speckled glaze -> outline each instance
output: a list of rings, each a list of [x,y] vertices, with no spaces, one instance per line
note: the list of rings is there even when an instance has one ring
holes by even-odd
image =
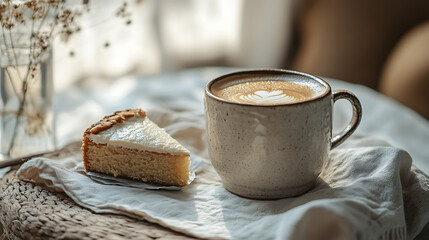
[[[302,73],[284,70],[255,70],[230,74],[218,78],[209,83],[206,88],[205,98],[206,123],[209,148],[209,156],[214,167],[220,176],[226,189],[240,196],[258,199],[274,199],[295,196],[303,193],[312,188],[326,161],[331,147],[339,144],[352,133],[359,123],[361,114],[361,110],[359,102],[355,96],[345,91],[341,91],[333,94],[329,85],[321,79]],[[326,87],[326,91],[314,99],[298,103],[266,106],[237,103],[226,101],[217,97],[210,92],[210,87],[215,81],[252,75],[259,75],[267,77],[282,74],[295,75],[323,83]],[[331,143],[332,135],[332,115],[333,101],[343,97],[352,102],[354,110],[353,118],[348,127],[339,136],[335,136],[335,142]]]

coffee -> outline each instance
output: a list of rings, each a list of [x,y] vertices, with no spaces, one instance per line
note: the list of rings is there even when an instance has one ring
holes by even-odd
[[[226,100],[239,103],[262,105],[276,105],[300,102],[313,98],[316,94],[315,89],[312,89],[310,85],[302,82],[298,82],[277,80],[258,80],[254,81],[235,82],[225,85],[216,85],[212,86],[212,93],[217,96]]]
[[[314,186],[319,175],[329,158],[329,151],[339,145],[343,141],[350,136],[359,123],[362,114],[359,100],[352,94],[343,90],[332,92],[329,84],[318,78],[308,74],[285,70],[271,70],[254,70],[231,73],[217,78],[208,83],[205,89],[205,105],[208,151],[212,165],[220,176],[226,189],[240,196],[261,199],[272,199],[295,196],[304,193]],[[352,119],[347,127],[337,135],[332,136],[332,115],[333,103],[340,99],[345,99],[352,103],[353,112]]]

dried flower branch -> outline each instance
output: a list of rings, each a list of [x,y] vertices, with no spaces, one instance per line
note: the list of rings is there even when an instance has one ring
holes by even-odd
[[[1,66],[4,70],[13,92],[19,102],[19,106],[15,114],[15,124],[12,139],[10,142],[8,153],[14,148],[15,138],[18,128],[19,122],[22,117],[26,117],[27,123],[25,126],[26,133],[30,135],[38,134],[42,131],[40,127],[46,118],[39,106],[35,105],[36,100],[28,93],[31,83],[38,79],[40,74],[40,69],[39,65],[44,59],[46,54],[50,51],[52,42],[54,37],[59,36],[60,40],[67,42],[73,35],[81,30],[78,21],[81,16],[90,10],[89,6],[90,0],[82,0],[79,5],[72,7],[68,6],[66,0],[3,0],[0,4],[0,36]],[[131,14],[128,8],[128,4],[125,0],[115,13],[117,17],[125,19],[125,24],[131,24]],[[23,59],[22,49],[28,49]],[[7,113],[2,108],[1,115]],[[105,42],[105,47],[109,46],[109,42]],[[74,52],[69,52],[72,57]],[[8,111],[7,114],[11,115]]]

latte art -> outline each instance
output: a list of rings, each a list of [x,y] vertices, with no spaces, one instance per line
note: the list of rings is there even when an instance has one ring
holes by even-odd
[[[287,93],[282,90],[278,90],[270,92],[264,90],[260,90],[253,93],[240,93],[236,95],[231,97],[231,98],[237,102],[248,103],[265,104],[269,105],[273,104],[286,103],[290,103],[295,102],[302,101],[306,99],[305,96],[295,93],[293,94]]]
[[[310,99],[316,94],[308,85],[299,82],[277,81],[251,81],[249,82],[243,82],[222,88],[223,89],[212,89],[213,93],[219,97],[231,101],[241,103],[261,105],[274,105],[301,102]]]

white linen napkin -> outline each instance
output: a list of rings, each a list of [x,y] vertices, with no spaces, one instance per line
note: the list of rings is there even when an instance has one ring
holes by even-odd
[[[191,114],[186,112],[178,113],[162,111],[150,113],[149,117],[158,124],[191,151],[191,155],[202,159],[206,164],[203,170],[198,171],[195,181],[180,191],[150,190],[100,184],[72,169],[81,162],[81,154],[58,160],[51,160],[44,158],[34,159],[22,165],[17,173],[20,179],[33,181],[56,191],[63,191],[78,204],[97,213],[116,213],[157,223],[173,230],[201,238],[222,239],[413,239],[429,221],[429,177],[412,166],[412,159],[408,153],[379,141],[355,135],[338,148],[331,152],[330,159],[315,188],[300,196],[276,200],[252,200],[236,196],[224,189],[207,156],[207,148],[204,134],[204,116],[200,113]]]

